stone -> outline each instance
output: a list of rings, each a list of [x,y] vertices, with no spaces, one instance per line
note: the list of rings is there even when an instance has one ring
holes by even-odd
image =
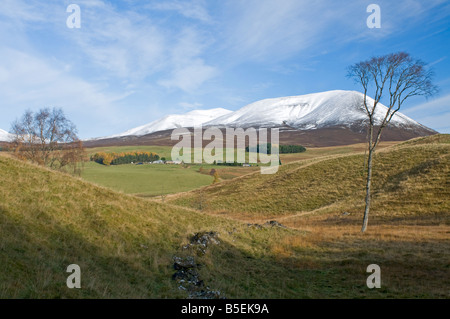
[[[286,228],[285,226],[274,220],[270,221],[269,221],[265,223],[265,225],[273,227],[277,227]]]
[[[174,265],[173,265],[175,270],[187,269],[191,268],[195,268],[196,266],[194,257],[190,256],[189,256],[185,258],[177,257],[176,256],[172,259],[174,259]]]

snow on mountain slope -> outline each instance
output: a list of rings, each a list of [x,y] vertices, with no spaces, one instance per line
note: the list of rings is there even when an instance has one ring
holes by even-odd
[[[261,100],[250,104],[234,112],[221,108],[206,110],[197,110],[181,115],[169,115],[145,125],[131,129],[123,133],[107,137],[91,139],[95,140],[131,136],[141,136],[155,132],[173,129],[179,127],[193,127],[199,125],[205,127],[212,126],[223,127],[227,126],[234,127],[290,127],[294,129],[307,130],[338,126],[350,127],[363,125],[368,119],[363,103],[363,94],[356,91],[334,90],[330,91],[297,96],[284,97]],[[432,130],[422,125],[403,114],[396,112],[389,125],[402,129],[419,129],[426,132],[433,132]],[[378,103],[375,120],[378,125],[386,114],[387,107]],[[368,106],[373,105],[373,99],[368,97]]]
[[[1,129],[0,130],[0,141],[5,142],[9,142],[13,139],[13,135],[9,133],[8,132]]]
[[[367,119],[367,115],[363,105],[363,93],[352,91],[335,90],[325,92],[296,96],[267,99],[255,102],[244,107],[236,111],[217,118],[204,124],[204,126],[223,126],[240,127],[277,126],[286,125],[301,129],[312,129],[330,126],[340,125],[347,126],[360,124]],[[399,112],[392,118],[391,125],[399,127],[409,127],[418,125],[423,126]],[[381,121],[387,110],[386,106],[379,104],[375,116],[377,124]],[[373,99],[368,98],[368,104],[373,103]]]
[[[189,112],[185,114],[179,114],[169,115],[145,125],[134,128],[120,134],[111,136],[108,138],[127,136],[135,135],[136,136],[140,136],[148,134],[155,132],[160,131],[182,127],[192,127],[196,126],[201,125],[218,117],[224,116],[233,112],[222,108],[214,108],[216,109],[204,110],[196,110]]]

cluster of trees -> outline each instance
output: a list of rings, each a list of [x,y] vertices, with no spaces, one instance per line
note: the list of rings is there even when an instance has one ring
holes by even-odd
[[[231,162],[217,162],[216,164],[215,160],[213,164],[217,165],[230,166],[242,166],[242,163],[238,163],[237,161]]]
[[[75,174],[80,174],[84,163],[87,159],[85,150],[82,142],[78,139],[76,127],[71,121],[67,119],[61,108],[45,108],[35,112],[27,110],[21,118],[12,123],[11,131],[15,137],[12,143],[12,148],[16,157],[58,170],[71,171]]]
[[[296,153],[306,152],[306,148],[300,145],[279,145],[279,154]],[[255,152],[259,153],[261,148],[262,152],[264,152],[264,150],[267,150],[266,154],[271,154],[271,143],[266,143],[268,144],[263,144],[257,145],[255,150],[255,147],[246,147],[246,152]]]
[[[111,165],[115,165],[128,164],[136,162],[150,162],[159,160],[160,158],[158,154],[150,152],[135,152],[109,153],[101,152],[95,154],[91,156],[90,160],[107,166]]]

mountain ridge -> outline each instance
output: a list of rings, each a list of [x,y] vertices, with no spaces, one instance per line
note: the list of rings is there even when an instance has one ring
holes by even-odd
[[[357,91],[334,90],[303,95],[264,99],[249,104],[235,111],[219,108],[207,110],[196,110],[183,114],[172,114],[144,125],[128,130],[122,133],[97,139],[125,138],[124,137],[138,136],[138,137],[181,127],[192,127],[200,125],[204,127],[281,127],[299,130],[310,130],[333,127],[360,127],[365,127],[368,119],[363,104],[363,94]],[[433,134],[437,132],[397,111],[388,126],[404,129],[418,129]],[[375,124],[379,126],[388,108],[379,102],[375,114]],[[368,103],[373,105],[373,99],[368,96]]]
[[[243,128],[256,127],[278,127],[280,131],[280,144],[300,144],[310,147],[318,147],[344,145],[367,142],[367,124],[368,118],[362,102],[363,94],[356,91],[335,90],[329,91],[296,96],[281,97],[261,100],[247,105],[235,111],[226,110],[226,114],[220,115],[216,113],[214,119],[201,123],[203,119],[199,120],[204,129],[210,127],[217,127],[223,129],[227,127],[239,127]],[[183,126],[181,120],[180,123],[172,123],[171,128],[164,127],[164,130],[154,130],[150,133],[142,132],[144,126],[129,130],[121,134],[93,140],[86,142],[90,147],[112,145],[158,145],[173,146],[175,142],[171,140],[172,130],[177,127],[193,127],[194,125]],[[382,141],[402,141],[421,136],[435,135],[437,132],[423,125],[401,113],[397,112],[383,132]],[[378,126],[387,109],[384,105],[378,104],[374,123]],[[132,135],[133,131],[140,131],[145,135]],[[164,118],[147,124],[154,127],[153,123],[164,120]],[[182,119],[186,115],[177,115],[178,119]],[[373,103],[373,99],[368,97],[369,103]]]
[[[191,127],[203,124],[215,118],[231,113],[232,111],[222,108],[213,108],[215,109],[201,110],[194,110],[184,114],[170,114],[151,122],[126,131],[125,132],[107,137],[108,138],[120,137],[133,135],[134,136],[140,136],[170,129],[174,129],[178,127]]]
[[[225,126],[240,127],[263,126],[279,126],[286,125],[294,128],[306,130],[334,126],[350,126],[363,123],[367,121],[367,115],[363,105],[363,94],[356,91],[334,90],[303,95],[265,99],[249,104],[234,112],[220,117],[206,123],[205,126]],[[417,126],[424,128],[426,127],[401,113],[397,112],[391,120],[390,125],[407,128]],[[380,125],[383,118],[387,111],[387,107],[379,102],[375,114],[375,124]],[[374,99],[367,97],[369,105],[373,105]]]

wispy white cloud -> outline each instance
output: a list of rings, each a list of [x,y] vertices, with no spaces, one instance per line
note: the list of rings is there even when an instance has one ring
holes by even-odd
[[[413,118],[422,124],[432,128],[442,133],[450,133],[450,94],[431,100],[425,102],[410,108],[401,111],[408,116]]]
[[[17,26],[21,26],[27,23],[32,23],[45,22],[47,14],[49,13],[48,8],[49,8],[46,2],[29,1],[19,0],[3,0],[0,4],[0,15],[5,19],[9,19],[14,21]]]
[[[226,36],[223,47],[230,50],[239,58],[244,60],[271,61],[283,60],[299,53],[308,52],[309,56],[319,54],[326,48],[330,49],[355,40],[365,42],[390,36],[394,32],[398,33],[408,29],[405,27],[427,18],[426,12],[439,5],[443,4],[444,0],[426,1],[413,0],[393,1],[381,0],[377,2],[381,8],[382,27],[376,30],[367,28],[366,21],[369,14],[365,11],[369,2],[363,2],[359,1],[343,3],[338,1],[331,1],[285,0],[281,1],[261,0],[250,0],[244,1],[232,0],[227,2],[226,16],[222,19]],[[441,19],[448,16],[448,12],[442,14]]]
[[[86,8],[82,6],[82,28],[75,30],[65,29],[61,30],[67,38],[73,41],[75,45],[85,53],[86,57],[96,65],[111,75],[129,79],[140,79],[160,70],[164,64],[165,51],[167,45],[163,32],[155,25],[145,17],[135,12],[119,12],[110,4],[98,1],[93,6],[90,2],[85,2]]]
[[[161,1],[157,0],[153,1],[146,5],[146,9],[156,10],[169,11],[173,11],[178,13],[185,17],[198,20],[205,23],[212,23],[212,19],[206,8],[206,3],[204,0],[180,1],[181,0],[173,1]]]
[[[313,15],[317,8],[316,2],[308,2],[311,4],[307,10],[306,2],[295,0],[278,1],[260,0],[249,0],[244,2],[240,1],[232,1],[228,2],[227,16],[221,23],[225,23],[226,37],[224,45],[230,49],[241,58],[255,59],[262,60],[273,57],[276,51],[279,60],[301,49],[309,47],[313,42],[313,40],[319,31],[312,25],[309,16]]]
[[[172,72],[172,76],[168,79],[160,80],[158,83],[168,88],[177,88],[181,89],[186,92],[192,92],[199,88],[202,84],[217,75],[217,71],[214,67],[206,65],[203,60],[199,59],[193,59],[189,64],[178,67]]]
[[[171,53],[168,58],[173,69],[170,73],[170,76],[162,79],[158,83],[168,88],[179,88],[186,92],[192,92],[199,88],[203,83],[209,80],[218,74],[218,70],[215,66],[208,65],[202,57],[203,52],[208,45],[208,38],[194,28],[185,28],[176,40],[174,45],[170,51]]]
[[[419,120],[420,123],[428,127],[432,128],[440,133],[445,133],[450,134],[450,111],[440,114],[434,114],[422,117]]]
[[[442,57],[436,60],[429,63],[428,66],[430,67],[435,65],[443,61],[447,58],[447,56],[443,56],[445,57]]]
[[[382,11],[382,29],[374,33],[365,26],[367,2],[342,3],[334,1],[280,0],[229,0],[225,2],[200,0],[164,0],[132,1],[80,0],[74,1],[81,7],[82,29],[67,29],[66,24],[66,8],[73,0],[1,0],[0,5],[0,99],[3,116],[15,117],[22,108],[33,106],[59,105],[86,115],[88,126],[96,121],[105,127],[115,125],[119,122],[131,122],[137,118],[141,121],[145,113],[149,121],[176,108],[210,107],[209,103],[221,103],[223,107],[238,107],[276,87],[283,85],[282,75],[289,76],[321,68],[323,52],[331,52],[344,43],[355,40],[359,44],[370,41],[374,36],[387,37],[396,30],[405,30],[407,25],[416,25],[428,17],[427,10],[443,3],[439,0],[426,1],[408,0],[397,2],[379,0]],[[252,78],[245,87],[237,87],[232,81],[240,75],[239,83],[244,83],[246,76],[252,74]],[[449,15],[442,9],[433,19],[441,20]],[[441,59],[434,61],[441,66],[449,61]],[[428,115],[417,112],[419,119]],[[273,72],[280,78],[272,78]],[[444,30],[440,24],[437,30]]]
[[[407,112],[412,113],[416,113],[429,112],[430,110],[443,111],[449,110],[450,106],[450,94],[430,100],[407,109]]]
[[[50,62],[30,55],[26,53],[6,48],[0,48],[0,55],[0,91],[0,95],[2,102],[2,117],[12,120],[22,113],[26,109],[38,109],[44,107],[63,107],[67,112],[78,114],[78,118],[87,117],[96,118],[99,123],[113,123],[118,121],[118,110],[114,108],[114,103],[126,97],[130,93],[114,93],[110,91],[101,84],[95,84],[71,75],[61,63]],[[80,127],[85,128],[84,123],[80,123]]]

